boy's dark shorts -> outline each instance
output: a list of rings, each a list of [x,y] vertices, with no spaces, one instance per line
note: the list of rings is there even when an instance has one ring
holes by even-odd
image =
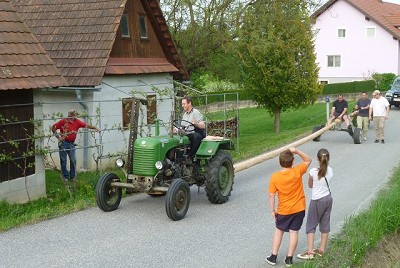
[[[289,232],[289,230],[298,231],[300,230],[305,216],[305,210],[293,214],[285,215],[283,215],[277,214],[276,219],[276,227],[280,230],[285,232]]]

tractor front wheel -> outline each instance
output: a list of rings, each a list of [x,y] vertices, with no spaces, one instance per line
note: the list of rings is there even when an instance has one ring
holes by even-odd
[[[184,218],[188,210],[190,203],[191,194],[190,192],[190,188],[187,182],[183,179],[175,179],[169,187],[166,196],[166,213],[170,219],[176,221],[180,220]]]
[[[207,195],[209,201],[216,204],[221,204],[227,202],[231,193],[233,187],[234,171],[232,159],[228,153],[221,150],[219,150],[206,166],[205,183],[205,188]]]
[[[99,208],[107,212],[112,211],[117,209],[120,203],[122,196],[122,189],[118,187],[115,187],[110,184],[113,182],[119,182],[120,180],[118,176],[112,173],[106,173],[99,179],[96,185],[96,202]]]

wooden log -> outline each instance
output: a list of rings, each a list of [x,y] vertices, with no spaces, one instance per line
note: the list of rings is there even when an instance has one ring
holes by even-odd
[[[277,156],[282,152],[291,147],[296,147],[301,145],[315,138],[334,127],[336,123],[335,121],[330,124],[315,132],[310,135],[292,143],[284,146],[275,150],[271,151],[255,157],[238,163],[234,165],[235,172],[239,172],[246,169],[270,159],[275,157]]]

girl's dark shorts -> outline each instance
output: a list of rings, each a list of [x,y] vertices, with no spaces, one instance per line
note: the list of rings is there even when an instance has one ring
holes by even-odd
[[[293,214],[285,215],[283,215],[277,214],[276,219],[276,227],[280,230],[285,232],[289,232],[289,230],[295,231],[299,231],[301,228],[305,214],[305,210]]]

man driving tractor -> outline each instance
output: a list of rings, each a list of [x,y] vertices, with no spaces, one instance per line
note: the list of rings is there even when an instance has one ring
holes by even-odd
[[[192,104],[192,98],[186,95],[182,100],[182,107],[185,111],[182,117],[182,121],[181,125],[186,128],[186,133],[191,143],[190,147],[190,151],[188,153],[188,159],[192,160],[196,153],[196,152],[200,145],[202,139],[206,137],[205,127],[205,123],[203,120],[203,116],[200,111],[194,108]]]

